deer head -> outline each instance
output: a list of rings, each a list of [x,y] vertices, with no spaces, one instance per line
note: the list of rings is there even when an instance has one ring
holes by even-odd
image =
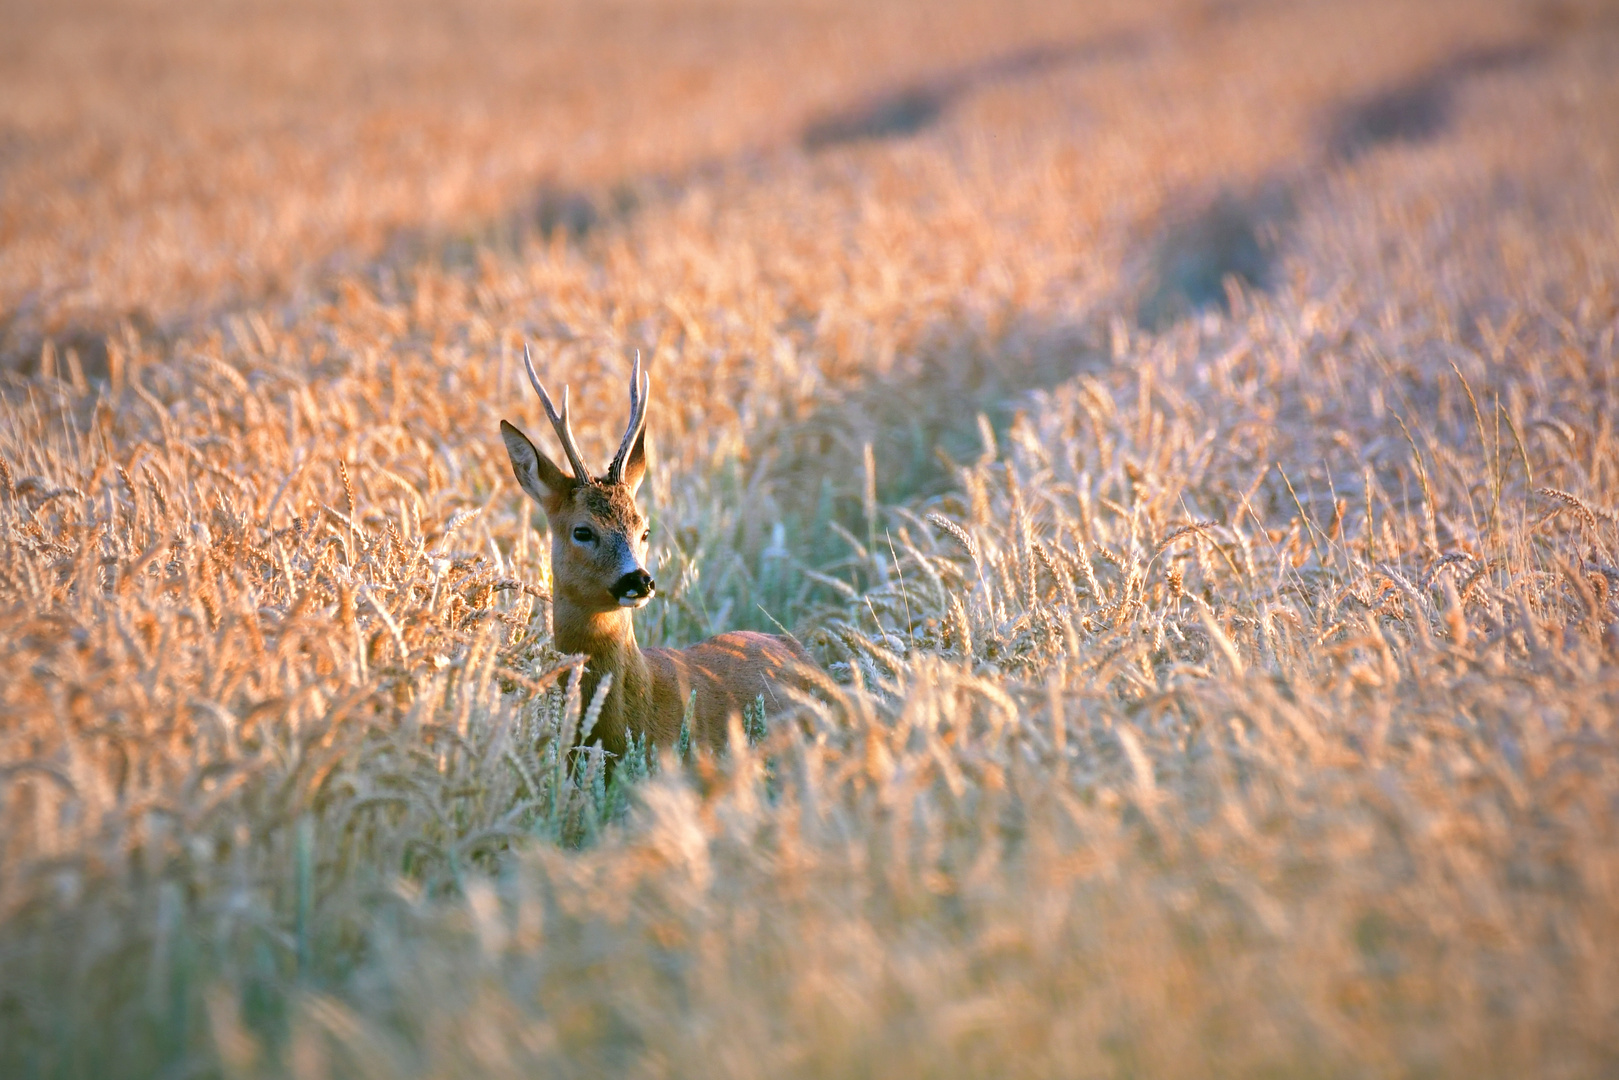
[[[638,353],[633,367],[630,388],[630,420],[606,474],[593,478],[578,449],[569,422],[569,391],[565,385],[559,413],[536,373],[526,344],[525,363],[529,380],[539,396],[572,469],[565,474],[516,427],[502,419],[501,431],[518,484],[545,512],[552,535],[552,581],[555,600],[584,615],[644,606],[655,593],[656,584],[645,566],[648,528],[633,499],[646,473],[645,427],[651,376],[643,372]]]

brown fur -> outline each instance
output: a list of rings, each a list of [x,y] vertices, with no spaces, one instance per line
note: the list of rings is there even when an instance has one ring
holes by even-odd
[[[565,652],[583,652],[590,658],[581,687],[583,700],[590,701],[603,675],[612,672],[613,682],[589,741],[599,738],[608,752],[622,755],[632,734],[660,747],[677,741],[687,705],[696,691],[691,736],[693,744],[720,750],[727,744],[729,720],[763,694],[767,710],[786,703],[779,693],[780,685],[803,686],[795,666],[812,664],[808,654],[793,639],[747,631],[730,631],[683,649],[654,648],[643,650],[637,644],[629,611],[621,609],[588,619],[554,618],[556,647]]]

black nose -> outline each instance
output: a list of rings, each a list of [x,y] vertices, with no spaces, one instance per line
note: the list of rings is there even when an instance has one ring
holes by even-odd
[[[611,588],[611,592],[616,600],[635,599],[652,596],[656,590],[655,581],[645,569],[637,569],[620,577]]]

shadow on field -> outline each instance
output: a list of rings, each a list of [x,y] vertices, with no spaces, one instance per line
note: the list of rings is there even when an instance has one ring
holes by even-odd
[[[1232,282],[1247,290],[1266,291],[1273,285],[1274,263],[1283,233],[1295,214],[1294,183],[1281,176],[1268,176],[1244,190],[1224,187],[1212,196],[1183,195],[1173,199],[1146,233],[1151,248],[1146,281],[1137,297],[1136,318],[1140,327],[1157,332],[1198,311],[1216,308],[1230,311],[1229,288]]]
[[[1168,198],[1157,217],[1136,229],[1145,268],[1122,305],[1142,328],[1157,331],[1201,310],[1229,308],[1229,285],[1265,292],[1275,284],[1275,261],[1299,200],[1324,166],[1354,159],[1385,144],[1422,142],[1440,137],[1452,119],[1457,92],[1467,79],[1518,69],[1544,57],[1551,39],[1569,29],[1557,23],[1544,38],[1465,49],[1398,84],[1335,104],[1320,120],[1322,154],[1315,162],[1239,185],[1183,191]],[[530,236],[578,244],[634,219],[645,207],[677,200],[683,191],[763,159],[756,147],[727,157],[697,162],[676,172],[629,176],[597,189],[546,182],[538,185],[518,207],[471,234],[451,235],[424,229],[398,229],[376,256],[354,263],[341,253],[329,257],[313,278],[330,281],[350,272],[409,290],[409,267],[429,259],[450,267],[471,265],[482,248],[517,251]],[[850,144],[908,137],[935,125],[965,96],[997,83],[1141,54],[1153,46],[1153,34],[1132,28],[1077,42],[1034,45],[895,87],[808,123],[797,135],[797,144],[810,154]],[[161,328],[140,314],[83,318],[41,332],[27,309],[0,314],[0,369],[27,376],[39,371],[46,341],[51,342],[59,375],[93,380],[107,378],[109,338],[133,332],[141,340],[168,339],[184,325],[215,322],[242,305],[239,299],[210,314],[187,313]],[[966,391],[979,402],[1004,389],[1011,394],[1043,383],[1038,373],[1008,380],[1003,356],[986,382]],[[1242,6],[1215,2],[1197,10],[1200,22],[1239,16]],[[954,409],[961,428],[976,439],[975,413]],[[1074,330],[1053,330],[1052,341],[1073,338]],[[927,471],[917,464],[906,475]]]
[[[176,333],[155,323],[144,309],[132,309],[120,315],[91,313],[49,324],[44,332],[26,322],[29,310],[0,314],[0,373],[28,378],[50,371],[55,377],[76,386],[111,379],[111,350],[115,341],[129,351],[141,342],[173,342]]]
[[[629,222],[646,206],[674,202],[684,191],[765,158],[768,147],[752,147],[723,158],[700,160],[680,170],[628,176],[598,188],[543,181],[514,208],[470,232],[450,233],[442,229],[411,227],[396,228],[375,253],[361,257],[350,251],[335,251],[317,260],[306,280],[328,284],[350,274],[408,292],[412,267],[429,260],[451,268],[474,265],[480,248],[517,252],[530,237],[582,244],[607,229]],[[1150,45],[1150,36],[1142,31],[1121,31],[1074,43],[1033,45],[890,90],[810,123],[797,135],[796,144],[812,152],[863,140],[877,140],[913,134],[940,120],[949,107],[970,93],[997,82],[1037,76],[1058,69],[1138,54]],[[52,343],[60,374],[67,375],[69,350],[86,380],[108,377],[108,341],[133,331],[140,341],[170,341],[190,327],[220,323],[230,314],[272,298],[256,295],[234,297],[205,312],[186,311],[155,323],[143,313],[90,312],[44,324],[37,313],[43,302],[0,313],[0,371],[28,377],[39,372],[46,342]]]
[[[1324,144],[1330,158],[1349,161],[1371,149],[1387,144],[1424,142],[1440,136],[1451,122],[1457,86],[1468,78],[1521,68],[1541,58],[1547,49],[1543,41],[1533,40],[1465,50],[1407,81],[1363,97],[1346,101],[1331,111],[1324,124]]]
[[[1143,329],[1158,331],[1191,314],[1214,308],[1230,311],[1229,284],[1266,292],[1274,285],[1276,260],[1300,199],[1327,166],[1352,160],[1385,144],[1426,142],[1441,137],[1452,121],[1456,94],[1466,79],[1518,69],[1542,58],[1549,47],[1542,39],[1465,49],[1402,83],[1339,103],[1328,110],[1321,124],[1321,159],[1296,171],[1272,173],[1242,188],[1227,187],[1214,192],[1184,192],[1169,199],[1157,219],[1142,230],[1148,268],[1136,302],[1136,321]]]
[[[1115,364],[1101,313],[1094,320],[1067,322],[1022,318],[991,334],[940,323],[888,371],[874,373],[859,384],[835,388],[812,411],[764,433],[769,441],[752,449],[755,455],[772,460],[770,472],[789,529],[813,548],[811,561],[825,563],[848,555],[843,541],[825,525],[834,521],[859,537],[866,527],[863,495],[865,446],[872,447],[874,492],[878,505],[901,505],[958,489],[957,469],[989,453],[980,416],[1001,445],[1017,414],[1030,404],[1030,395],[1087,373],[1100,373]]]
[[[540,184],[516,211],[478,236],[447,240],[419,230],[401,230],[376,262],[397,268],[435,255],[451,266],[463,262],[462,251],[483,242],[516,248],[525,234],[580,244],[605,229],[631,221],[645,206],[675,201],[683,190],[718,178],[742,165],[760,161],[764,150],[754,147],[720,159],[704,159],[677,171],[625,177],[600,191],[548,182]],[[834,112],[807,125],[796,140],[805,151],[814,152],[849,143],[903,137],[920,132],[940,120],[951,105],[969,94],[997,82],[1034,77],[1054,70],[1140,54],[1149,46],[1149,36],[1142,31],[1120,31],[1083,42],[1031,46],[877,94],[865,102]]]
[[[1045,44],[1025,48],[877,94],[864,102],[831,113],[806,125],[797,141],[804,150],[814,152],[849,143],[905,137],[917,133],[938,122],[957,100],[992,83],[1036,76],[1062,68],[1139,54],[1148,46],[1148,36],[1140,31],[1121,31],[1091,40],[1063,45]],[[626,178],[599,194],[549,183],[539,186],[516,216],[516,226],[534,231],[547,241],[559,235],[572,242],[582,241],[602,228],[631,219],[647,202],[672,199],[691,185],[715,178],[738,164],[758,158],[759,150],[748,150],[726,160],[703,160],[678,173]]]
[[[913,135],[936,123],[956,100],[983,87],[1001,81],[1033,77],[1063,68],[1138,55],[1148,47],[1148,36],[1139,30],[1120,31],[1080,43],[1036,45],[878,94],[865,101],[810,122],[800,135],[800,144],[809,153],[856,142],[901,138]]]
[[[978,418],[982,414],[1000,439],[1031,392],[1049,389],[1082,373],[1103,371],[1114,364],[1105,321],[1110,310],[1133,311],[1137,327],[1155,333],[1203,310],[1230,310],[1233,290],[1264,292],[1278,284],[1278,260],[1301,204],[1333,166],[1388,143],[1424,141],[1441,137],[1453,119],[1455,98],[1467,79],[1518,69],[1541,58],[1548,48],[1541,39],[1463,50],[1402,83],[1333,105],[1324,116],[1319,154],[1244,183],[1187,190],[1169,197],[1158,214],[1139,228],[1140,270],[1113,309],[1099,308],[1085,321],[1061,325],[1014,321],[993,336],[944,325],[915,348],[913,357],[822,404],[816,412],[783,426],[772,445],[778,489],[796,492],[799,504],[788,511],[807,526],[835,520],[859,535],[864,446],[872,445],[878,502],[896,504],[944,492],[954,486],[953,464],[973,461],[986,450]],[[806,129],[803,142],[811,150],[853,141],[903,136],[935,122],[955,95],[983,80],[1039,71],[1141,45],[1134,35],[1085,49],[1032,51],[895,91]],[[805,534],[842,542],[813,527]]]

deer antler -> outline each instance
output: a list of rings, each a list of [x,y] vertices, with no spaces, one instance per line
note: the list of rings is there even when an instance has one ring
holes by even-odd
[[[580,483],[587,484],[592,482],[590,473],[576,445],[569,420],[569,391],[565,384],[562,408],[559,414],[535,371],[526,341],[524,359],[529,380],[542,401],[544,408],[569,460],[575,477]]]
[[[650,392],[650,373],[643,373],[639,351],[637,349],[630,382],[630,399],[631,409],[629,422],[618,449],[610,465],[606,478],[609,483],[621,483],[624,463],[636,440],[644,429]]]

